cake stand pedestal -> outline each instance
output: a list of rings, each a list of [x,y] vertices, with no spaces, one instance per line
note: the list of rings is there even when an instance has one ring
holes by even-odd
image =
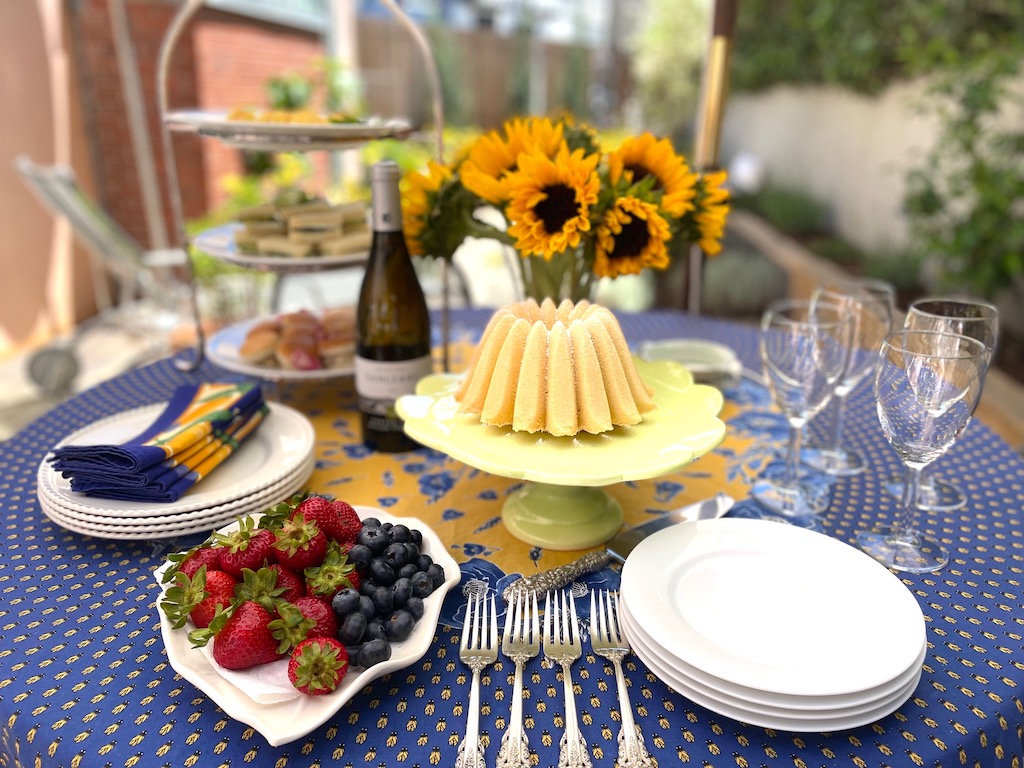
[[[695,384],[687,368],[669,361],[634,361],[645,383],[651,388],[657,408],[634,427],[622,427],[597,435],[582,433],[568,437],[556,437],[543,433],[514,432],[511,428],[482,425],[477,416],[459,413],[454,393],[460,377],[450,374],[433,374],[420,381],[414,394],[401,397],[395,406],[409,436],[424,446],[431,447],[484,472],[529,481],[506,499],[501,518],[511,534],[532,545],[558,550],[583,550],[602,544],[617,533],[623,522],[623,508],[601,487],[621,482],[658,477],[677,470],[716,447],[725,436],[725,424],[718,417],[724,401],[720,391],[710,386]]]

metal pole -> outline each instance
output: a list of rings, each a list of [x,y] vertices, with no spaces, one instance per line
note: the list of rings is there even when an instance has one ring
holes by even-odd
[[[694,158],[695,169],[703,172],[717,167],[721,127],[728,82],[728,70],[737,11],[739,0],[715,0],[711,37],[704,72],[701,107],[698,117],[695,141]],[[702,276],[704,255],[698,244],[690,247],[687,286],[687,308],[690,314],[700,314],[701,304]]]

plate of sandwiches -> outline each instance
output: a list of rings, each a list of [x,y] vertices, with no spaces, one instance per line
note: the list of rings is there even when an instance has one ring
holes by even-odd
[[[327,379],[353,373],[356,343],[355,306],[328,308],[319,313],[303,310],[255,319],[224,328],[207,340],[206,351],[210,361],[228,370],[264,379],[297,381]]]
[[[268,203],[243,209],[235,222],[205,230],[194,237],[192,243],[199,250],[222,260],[246,267],[282,271],[304,271],[362,264],[366,261],[373,234],[367,220],[367,206],[361,201],[332,204],[325,200],[313,200],[292,205],[277,205]]]

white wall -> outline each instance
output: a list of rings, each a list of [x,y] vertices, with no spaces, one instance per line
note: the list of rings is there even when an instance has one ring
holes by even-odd
[[[722,130],[721,155],[724,164],[739,151],[751,152],[763,161],[768,183],[791,186],[808,193],[829,207],[838,235],[863,250],[881,254],[897,251],[907,242],[907,223],[901,212],[905,173],[920,162],[936,136],[936,121],[917,113],[922,89],[920,83],[895,85],[874,99],[834,88],[778,87],[759,95],[737,94],[729,100]]]

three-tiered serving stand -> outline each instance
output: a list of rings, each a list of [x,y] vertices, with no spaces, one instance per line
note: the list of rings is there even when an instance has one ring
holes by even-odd
[[[398,120],[327,124],[280,123],[232,120],[227,115],[196,110],[172,110],[169,105],[168,86],[172,55],[186,24],[206,0],[186,0],[173,18],[162,42],[158,60],[157,81],[162,141],[173,227],[180,247],[187,249],[188,243],[223,261],[263,271],[278,273],[317,271],[364,264],[368,255],[303,259],[266,258],[239,253],[233,246],[233,234],[230,226],[207,232],[192,241],[185,228],[181,187],[178,176],[172,136],[175,132],[190,132],[217,139],[228,145],[243,149],[285,152],[353,149],[369,141],[387,138],[404,139],[413,133],[408,123]],[[394,0],[381,0],[407,31],[423,56],[431,92],[437,159],[443,163],[443,135],[444,115],[439,74],[428,41],[416,24],[402,11]],[[196,337],[195,349],[176,356],[174,363],[179,370],[192,371],[200,365],[208,352],[194,272],[190,259],[186,259],[191,295],[191,308]],[[209,356],[216,362],[243,373],[258,375],[269,380],[315,378],[352,372],[348,370],[320,374],[249,368],[230,352],[244,329],[240,325],[224,340],[229,353]],[[442,341],[444,370],[448,369],[449,310],[449,278],[447,262],[442,262]]]

